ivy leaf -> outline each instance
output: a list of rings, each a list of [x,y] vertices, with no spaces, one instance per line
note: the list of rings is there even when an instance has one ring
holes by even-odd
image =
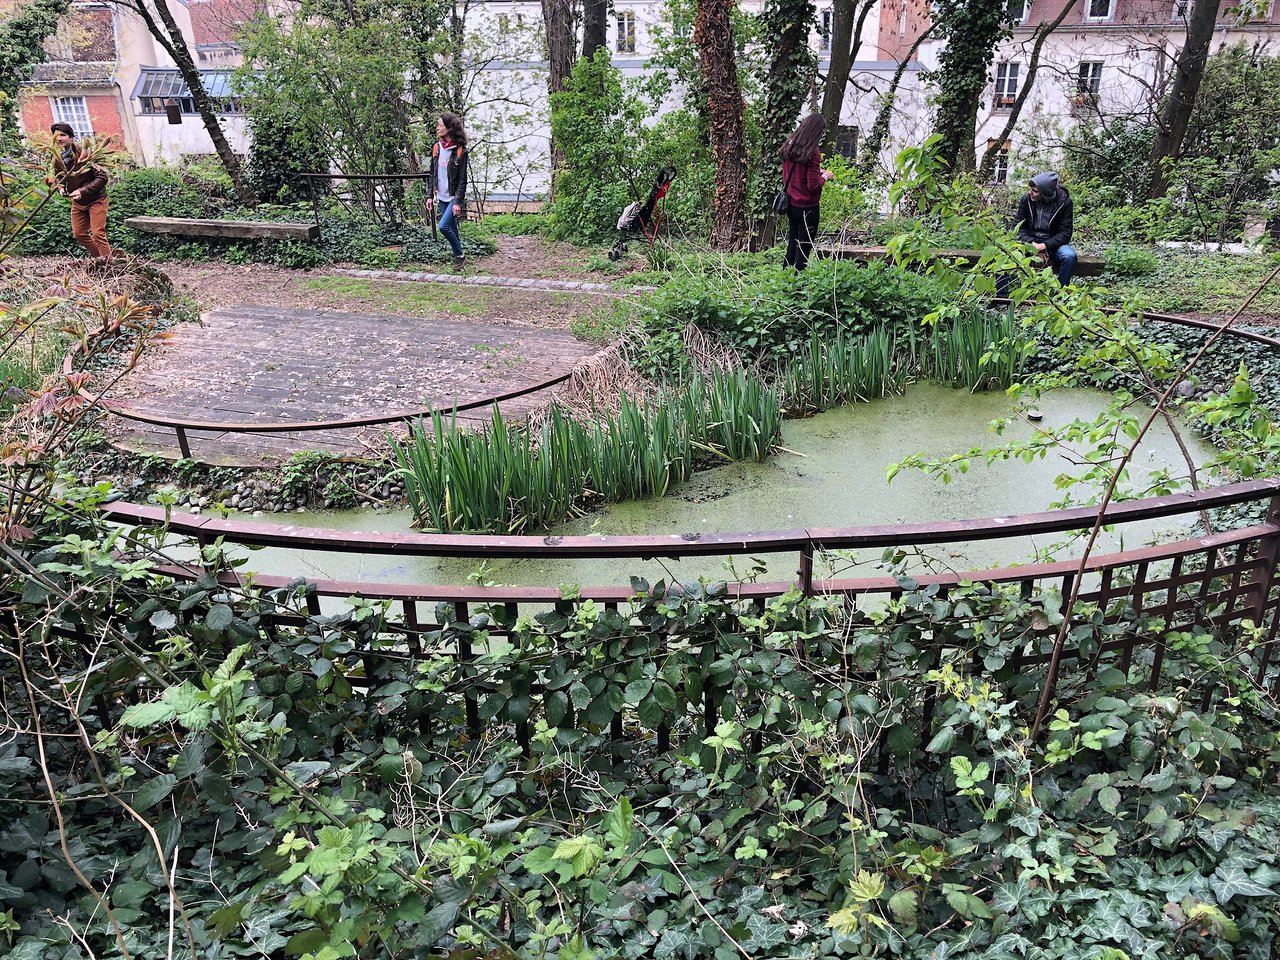
[[[604,819],[605,837],[609,844],[617,848],[625,848],[633,835],[633,812],[632,807],[627,797],[623,796],[619,798],[618,804],[605,815]]]
[[[762,951],[769,950],[784,943],[786,935],[786,924],[772,922],[760,914],[754,914],[748,918],[746,925],[752,936],[746,945],[749,949]]]
[[[157,630],[162,631],[166,631],[174,629],[177,624],[177,618],[173,613],[167,610],[161,609],[152,613],[149,619],[150,624]]]
[[[431,946],[450,932],[459,913],[459,903],[452,901],[446,901],[439,904],[426,914],[415,926],[415,934],[419,942],[425,946]]]
[[[215,604],[208,611],[205,618],[205,623],[208,630],[215,633],[220,633],[224,631],[230,626],[233,619],[233,613],[231,607],[226,604]]]
[[[1119,803],[1121,798],[1119,792],[1115,787],[1107,786],[1098,792],[1098,801],[1103,810],[1113,815],[1117,814]]]
[[[173,790],[176,783],[176,777],[171,774],[162,774],[147,781],[135,792],[132,803],[133,808],[140,812],[150,808],[170,794]]]
[[[1168,789],[1174,784],[1176,777],[1176,772],[1172,766],[1165,766],[1161,771],[1147,775],[1140,783],[1142,788],[1154,792],[1161,792]]]
[[[1219,903],[1225,904],[1235,896],[1257,897],[1273,895],[1274,891],[1252,879],[1241,865],[1237,863],[1220,865],[1210,880],[1210,884]]]

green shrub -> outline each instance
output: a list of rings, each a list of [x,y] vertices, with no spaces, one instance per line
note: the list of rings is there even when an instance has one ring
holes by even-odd
[[[633,304],[634,325],[629,347],[634,364],[651,376],[679,364],[678,355],[683,349],[679,332],[692,323],[747,355],[782,363],[806,351],[813,335],[833,336],[839,331],[858,334],[881,325],[895,326],[915,321],[938,304],[939,293],[933,281],[885,263],[864,264],[828,260],[814,261],[806,271],[800,273],[780,265],[757,266],[739,274],[723,276],[678,275],[653,294]]]
[[[524,236],[542,233],[546,231],[548,224],[547,218],[541,214],[527,213],[498,213],[485,215],[475,226],[476,231],[483,236],[490,237],[499,235],[514,236]]]
[[[1106,249],[1104,254],[1107,272],[1120,277],[1138,277],[1150,275],[1158,269],[1159,262],[1155,254],[1149,250],[1125,244],[1111,244]]]

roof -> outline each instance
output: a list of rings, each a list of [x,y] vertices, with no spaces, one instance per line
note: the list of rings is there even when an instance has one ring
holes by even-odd
[[[177,69],[152,67],[144,67],[132,94],[133,98],[151,97],[166,98],[183,98],[191,96],[189,88]],[[207,69],[199,71],[202,82],[208,95],[215,99],[234,97],[231,85],[231,70],[223,69]]]
[[[59,61],[38,64],[33,67],[30,83],[36,84],[80,86],[109,86],[114,84],[113,70],[116,65],[112,62],[71,62]]]

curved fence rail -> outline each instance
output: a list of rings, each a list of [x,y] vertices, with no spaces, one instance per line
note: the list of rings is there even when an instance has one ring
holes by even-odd
[[[759,604],[795,589],[805,595],[839,595],[855,606],[864,598],[901,596],[905,585],[893,576],[827,580],[813,577],[815,557],[835,550],[919,546],[1088,530],[1098,519],[1096,507],[1003,517],[905,525],[706,535],[617,537],[602,536],[544,537],[352,532],[244,522],[178,513],[145,505],[114,503],[103,508],[109,520],[128,525],[161,526],[205,545],[215,542],[357,554],[485,558],[670,558],[793,553],[798,558],[795,580],[727,585],[732,596]],[[1258,682],[1264,682],[1273,665],[1280,604],[1275,570],[1280,553],[1280,479],[1268,479],[1113,505],[1104,514],[1108,525],[1182,516],[1192,523],[1206,510],[1252,504],[1265,511],[1265,522],[1178,542],[1091,557],[1083,567],[1078,561],[1015,565],[1006,568],[916,576],[913,581],[942,595],[962,582],[1018,586],[1024,596],[1067,597],[1083,572],[1077,603],[1094,604],[1112,621],[1136,609],[1160,618],[1167,631],[1198,624],[1227,626],[1249,620],[1266,631],[1258,656]],[[319,614],[321,596],[389,600],[401,608],[386,628],[403,636],[410,653],[421,650],[422,636],[468,620],[472,607],[503,611],[490,632],[505,634],[520,614],[567,603],[557,588],[402,584],[315,580],[306,585],[310,612]],[[1159,681],[1163,641],[1153,636],[1122,636],[1110,644],[1126,670],[1136,648],[1155,645],[1151,683]],[[575,599],[592,600],[615,610],[637,594],[630,586],[596,585],[581,588]],[[1031,640],[1019,659],[1027,666],[1042,662],[1047,655],[1047,634]],[[254,575],[251,583],[265,590],[299,585],[301,578]],[[164,572],[188,581],[208,574],[196,566],[171,565]],[[218,578],[226,585],[240,584],[238,575],[224,571]],[[419,605],[435,605],[433,620]],[[1280,693],[1280,676],[1271,685]]]
[[[321,421],[220,422],[183,419],[131,408],[100,397],[93,397],[110,415],[175,430],[182,457],[192,458],[188,432],[253,433],[295,433],[347,429],[406,421],[437,413],[462,412],[517,398],[556,386],[568,380],[572,373],[566,373],[534,385],[494,396],[449,407],[438,406],[389,414]],[[1228,335],[1280,349],[1280,339],[1252,331],[1238,329],[1200,319],[1167,314],[1148,313],[1143,315],[1146,320],[1187,326],[1212,332],[1225,329]],[[64,373],[72,373],[78,345],[65,355],[63,362]],[[993,298],[993,303],[1008,304],[1008,299]],[[1114,308],[1103,308],[1110,313],[1119,312]]]

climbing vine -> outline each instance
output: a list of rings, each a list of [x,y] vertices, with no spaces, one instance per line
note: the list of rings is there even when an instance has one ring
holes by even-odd
[[[942,136],[937,155],[945,165],[954,170],[969,171],[975,167],[974,139],[981,96],[988,82],[988,72],[994,58],[997,44],[1011,34],[1008,5],[987,0],[939,0],[934,5],[937,31],[945,41],[940,57],[940,68],[935,78],[938,92],[935,101],[935,132]]]

